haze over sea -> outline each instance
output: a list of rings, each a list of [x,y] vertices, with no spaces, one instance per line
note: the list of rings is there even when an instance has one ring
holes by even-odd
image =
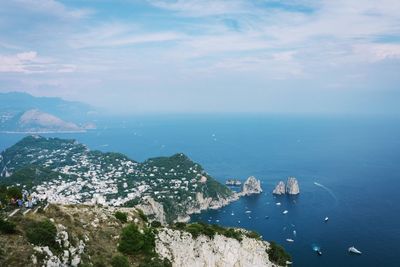
[[[211,116],[183,116],[143,117],[98,122],[99,129],[85,133],[49,134],[44,135],[76,139],[93,149],[122,152],[138,162],[150,157],[183,152],[199,163],[214,177],[223,183],[229,178],[239,178],[243,180],[252,174],[261,180],[264,192],[260,196],[245,197],[222,209],[196,215],[191,219],[224,225],[245,227],[259,232],[267,240],[274,240],[283,245],[293,257],[294,266],[398,266],[397,253],[400,240],[400,193],[400,125],[398,119],[385,117],[281,116]],[[279,180],[286,180],[288,176],[294,176],[299,180],[301,194],[296,198],[273,197],[271,192]],[[0,150],[4,149],[23,138],[22,134],[0,134]],[[349,255],[347,249],[353,245],[364,253],[360,256]],[[323,253],[320,258],[312,249],[314,245],[320,247]],[[287,238],[295,239],[293,243],[286,242]],[[285,216],[281,213],[286,209],[290,211]],[[325,216],[329,216],[329,221],[324,223]],[[278,207],[275,202],[282,202]]]

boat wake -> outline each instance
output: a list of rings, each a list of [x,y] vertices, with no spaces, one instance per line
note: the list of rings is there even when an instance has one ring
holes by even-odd
[[[332,190],[325,186],[317,182],[314,182],[314,186],[315,185],[322,188],[330,194],[335,201],[335,204],[337,204],[338,200],[336,196],[333,192]]]

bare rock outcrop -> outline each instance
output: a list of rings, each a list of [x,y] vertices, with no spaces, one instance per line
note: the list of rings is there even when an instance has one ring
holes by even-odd
[[[203,235],[194,239],[189,233],[165,228],[160,230],[156,238],[156,251],[162,258],[166,258],[171,261],[173,266],[186,267],[201,267],[205,266],[226,267],[230,266],[241,267],[248,267],[252,266],[265,267],[275,266],[270,262],[266,250],[268,243],[263,241],[246,237],[240,242],[236,239],[230,238],[217,234],[211,239]]]
[[[294,177],[289,177],[287,181],[286,188],[286,193],[292,195],[296,195],[300,193],[299,185],[297,179]]]
[[[151,197],[144,197],[142,203],[135,206],[135,208],[141,209],[146,216],[154,216],[155,220],[159,221],[162,225],[166,223],[166,219],[163,205],[160,203],[156,201]]]
[[[242,195],[240,196],[245,196],[254,194],[258,194],[262,192],[261,184],[260,180],[257,180],[254,176],[250,176],[244,183],[242,188],[242,192],[238,194]]]
[[[273,194],[278,195],[284,195],[286,191],[285,184],[283,181],[279,181],[279,182],[273,191]]]

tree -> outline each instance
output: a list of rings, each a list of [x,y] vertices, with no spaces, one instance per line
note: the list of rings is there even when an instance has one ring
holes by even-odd
[[[115,217],[123,223],[126,223],[127,221],[127,213],[119,211],[118,211],[114,213]]]
[[[127,257],[126,257],[122,255],[117,255],[112,258],[111,265],[114,267],[129,267],[130,265],[128,260]]]
[[[57,230],[55,226],[50,220],[46,219],[46,220],[39,222],[34,222],[30,224],[26,232],[27,237],[29,241],[35,245],[46,246],[48,246],[52,248],[58,248],[58,245],[55,240],[57,234]]]
[[[125,254],[132,255],[138,253],[142,248],[145,242],[143,236],[138,229],[136,225],[132,224],[129,224],[129,225],[123,228],[118,248],[119,251]]]

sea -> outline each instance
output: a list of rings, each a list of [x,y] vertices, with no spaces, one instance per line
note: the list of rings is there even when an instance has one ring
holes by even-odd
[[[83,133],[63,133],[42,135],[76,139],[92,149],[121,152],[140,162],[150,157],[167,156],[182,152],[201,164],[209,174],[222,183],[231,177],[243,180],[250,176],[260,179],[263,191],[260,195],[245,197],[221,209],[207,211],[192,216],[192,221],[201,221],[235,227],[244,227],[258,232],[266,240],[273,240],[282,245],[293,257],[293,266],[399,266],[400,218],[400,119],[395,117],[367,116],[335,116],[233,115],[142,116],[102,119],[97,122],[99,129]],[[300,195],[293,197],[272,195],[273,187],[281,180],[285,181],[290,176],[296,177],[300,186]],[[4,134],[0,135],[0,150],[5,149],[22,138],[24,134]],[[362,255],[350,255],[347,249],[352,246],[362,251]],[[317,256],[316,249],[320,249],[322,256]],[[287,242],[288,237],[295,242]],[[324,217],[330,218],[326,223]]]

